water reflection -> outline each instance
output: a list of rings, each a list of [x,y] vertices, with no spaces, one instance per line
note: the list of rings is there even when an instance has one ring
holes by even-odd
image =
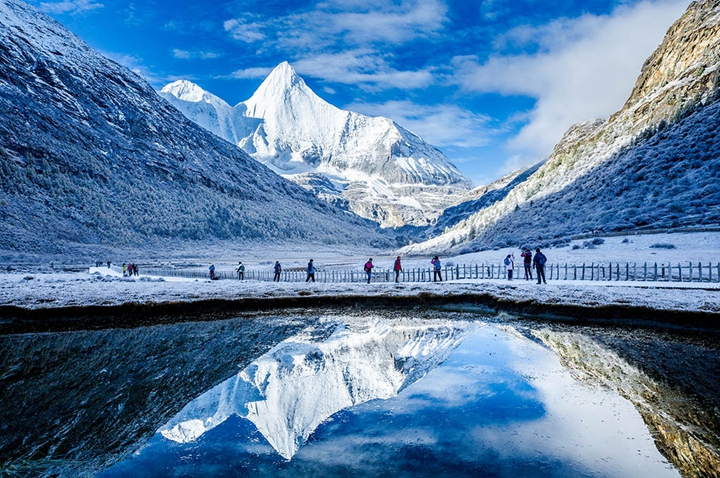
[[[375,399],[388,399],[419,379],[442,362],[472,329],[468,322],[438,323],[406,323],[391,325],[388,321],[376,319],[360,323],[350,322],[339,325],[331,336],[321,342],[313,342],[310,337],[302,335],[284,342],[254,362],[236,376],[219,385],[189,404],[159,432],[166,438],[182,444],[193,441],[234,415],[247,418],[283,458],[290,459],[318,425],[336,412]]]
[[[717,476],[720,469],[720,347],[714,335],[706,339],[665,332],[534,324],[505,317],[486,324],[473,314],[417,313],[407,314],[258,317],[123,330],[0,336],[0,476],[67,477],[268,476],[679,476]]]
[[[164,426],[138,455],[106,471],[100,476],[392,476],[678,476],[678,472],[660,454],[648,429],[632,403],[607,386],[599,387],[568,372],[550,347],[550,340],[533,331],[489,324],[448,321],[392,321],[380,318],[352,320],[335,317],[337,328],[329,337],[320,340],[303,335],[284,341],[235,376],[195,399]]]

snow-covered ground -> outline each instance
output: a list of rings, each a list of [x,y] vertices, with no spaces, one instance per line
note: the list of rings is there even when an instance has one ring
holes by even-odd
[[[441,283],[337,283],[274,282],[165,278],[142,276],[127,279],[104,266],[79,273],[51,273],[26,270],[21,272],[0,274],[0,304],[33,309],[97,305],[108,306],[130,303],[152,303],[189,302],[213,299],[274,298],[305,296],[367,296],[374,297],[411,296],[426,293],[445,295],[460,294],[487,294],[509,301],[535,301],[540,304],[566,304],[592,307],[610,304],[645,307],[661,310],[705,311],[720,314],[720,283],[630,282],[551,281],[545,286],[536,285],[534,281],[497,279],[448,281]],[[588,263],[600,261],[625,262],[666,262],[677,263],[718,261],[720,257],[720,233],[697,233],[638,236],[605,238],[605,242],[594,249],[572,249],[575,243],[582,245],[583,241],[576,241],[568,247],[546,250],[550,263]],[[350,251],[345,255],[334,252],[325,256],[317,249],[307,254],[287,250],[283,258],[285,268],[305,266],[308,256],[313,256],[319,268],[360,269],[366,257],[358,251]],[[499,262],[510,250],[495,250],[448,258],[444,258],[446,263],[462,264]],[[252,257],[243,258],[247,268],[271,268],[273,262],[264,253],[262,258]],[[426,267],[428,258],[414,257],[405,260],[404,267]],[[380,256],[374,261],[378,266],[389,267],[393,258]],[[227,261],[215,263],[218,270],[230,270],[236,263]],[[677,249],[650,248],[654,244],[673,244]],[[207,270],[205,265],[191,262],[186,265]]]

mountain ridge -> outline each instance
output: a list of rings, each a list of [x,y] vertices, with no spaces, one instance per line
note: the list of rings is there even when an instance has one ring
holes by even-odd
[[[720,203],[719,177],[720,159],[709,153],[719,147],[714,134],[718,128],[718,120],[711,114],[716,111],[720,80],[719,71],[720,61],[715,53],[720,45],[720,1],[701,0],[692,3],[684,14],[670,28],[663,42],[645,63],[634,88],[623,108],[606,120],[591,120],[571,127],[554,149],[549,159],[537,171],[507,194],[505,198],[457,223],[440,236],[404,249],[407,253],[434,250],[474,251],[487,247],[562,244],[574,235],[595,231],[630,231],[650,227],[676,227],[692,224],[720,224],[716,210]],[[676,197],[667,197],[666,190],[676,191]],[[681,217],[686,208],[688,218]]]
[[[318,199],[179,114],[139,76],[98,53],[45,14],[18,0],[0,0],[0,133],[3,141],[0,150],[0,204],[0,249],[22,253],[64,253],[85,256],[120,247],[168,247],[167,238],[185,241],[222,240],[295,240],[346,243],[363,242],[389,244],[372,223],[361,220]]]
[[[218,111],[209,113],[205,107],[178,97],[174,82],[163,88],[161,94],[188,117],[241,148],[288,179],[295,180],[295,175],[309,173],[324,175],[343,191],[351,210],[361,216],[378,222],[385,227],[395,227],[407,224],[426,225],[432,222],[444,208],[459,201],[458,196],[469,190],[470,181],[459,172],[440,151],[388,118],[367,116],[337,108],[316,95],[288,63],[284,61],[272,71],[248,100],[237,104],[229,114],[224,107],[205,102]],[[229,115],[235,119],[235,130],[229,133],[218,126],[218,119]]]

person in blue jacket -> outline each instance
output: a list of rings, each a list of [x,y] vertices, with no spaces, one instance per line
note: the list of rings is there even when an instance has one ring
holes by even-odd
[[[278,282],[280,281],[280,279],[282,268],[278,260],[275,264],[274,267],[274,277],[273,281]]]
[[[533,266],[536,270],[538,279],[537,284],[542,284],[540,283],[546,284],[545,276],[545,272],[544,270],[547,259],[545,255],[540,251],[540,248],[536,248],[536,253],[533,259]]]
[[[441,272],[442,268],[441,263],[438,256],[435,256],[431,261],[432,266],[433,264],[433,269],[434,273],[433,276],[433,280],[434,282],[438,281],[442,282],[442,276]]]
[[[313,259],[310,259],[307,266],[307,275],[306,282],[310,281],[312,278],[312,282],[315,282],[315,268],[314,264]]]

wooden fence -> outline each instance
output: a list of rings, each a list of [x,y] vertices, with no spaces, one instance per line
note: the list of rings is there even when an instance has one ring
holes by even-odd
[[[585,281],[647,281],[720,283],[720,263],[690,263],[673,265],[668,263],[610,263],[572,264],[547,264],[545,270],[546,279],[556,281],[578,280]],[[507,279],[506,267],[502,264],[463,264],[443,267],[441,280],[486,279]],[[360,270],[329,270],[316,270],[315,277],[316,282],[333,283],[367,282],[367,274]],[[204,279],[209,279],[209,271],[163,268],[144,268],[139,271],[142,275]],[[403,270],[399,277],[399,282],[432,282],[435,274],[431,268],[412,268]],[[274,274],[272,270],[261,270],[249,269],[244,272],[244,280],[261,281],[273,281]],[[371,282],[395,282],[395,273],[390,269],[375,268],[372,274]],[[308,274],[300,270],[286,270],[281,273],[280,282],[304,282]],[[215,276],[220,280],[238,280],[238,274],[233,271],[216,271]],[[524,280],[524,270],[522,266],[514,270],[514,280]],[[536,273],[533,269],[533,278]]]

